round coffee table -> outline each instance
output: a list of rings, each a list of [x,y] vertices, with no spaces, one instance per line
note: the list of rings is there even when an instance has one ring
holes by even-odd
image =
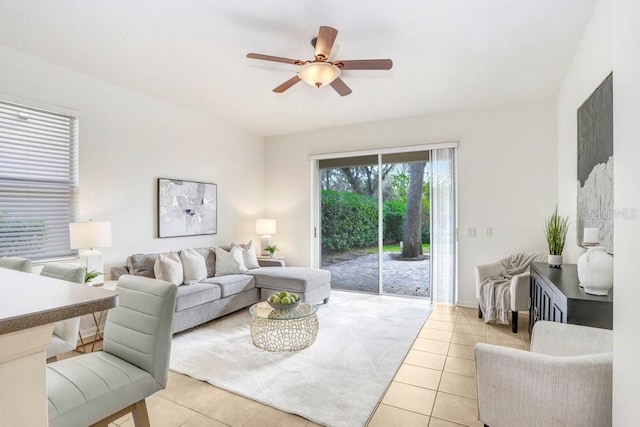
[[[319,325],[316,313],[317,307],[311,303],[302,302],[292,310],[275,310],[264,301],[253,305],[248,309],[251,316],[250,328],[253,344],[260,349],[275,352],[286,352],[304,349],[314,343],[318,333]]]

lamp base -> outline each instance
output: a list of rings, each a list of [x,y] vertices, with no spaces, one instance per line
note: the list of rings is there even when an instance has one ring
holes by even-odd
[[[261,254],[264,256],[268,256],[270,255],[268,251],[266,250],[266,246],[270,246],[273,244],[271,235],[263,235],[261,238]]]
[[[81,250],[79,256],[80,254],[80,265],[85,268],[87,272],[98,271],[96,272],[102,273],[96,277],[88,282],[86,283],[92,286],[98,286],[104,283],[104,274],[103,256],[101,252],[94,249],[89,250]]]

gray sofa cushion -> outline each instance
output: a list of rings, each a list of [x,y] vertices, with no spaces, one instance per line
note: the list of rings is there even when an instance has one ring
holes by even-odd
[[[151,278],[155,278],[154,269],[154,265],[158,255],[157,253],[155,254],[135,254],[128,257],[126,263],[130,274],[138,276],[142,276]]]
[[[216,300],[221,298],[221,289],[219,285],[201,282],[180,286],[178,289],[176,305],[176,311],[181,311],[193,307],[201,305],[208,302]]]
[[[255,277],[257,287],[275,289],[296,292],[308,292],[331,282],[331,273],[327,270],[298,267],[262,267],[250,270],[246,273]]]
[[[226,297],[251,289],[255,288],[255,281],[254,277],[244,274],[233,274],[222,276],[209,278],[202,282],[203,283],[218,285],[221,289],[222,297]]]
[[[205,258],[205,262],[207,269],[207,277],[215,277],[215,263],[216,259],[215,256],[215,252],[213,248],[196,248],[195,250],[201,255]]]

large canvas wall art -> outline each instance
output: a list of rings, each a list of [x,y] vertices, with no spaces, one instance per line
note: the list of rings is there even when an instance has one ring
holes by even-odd
[[[577,178],[578,182],[577,205],[577,236],[578,244],[582,245],[584,228],[598,228],[600,245],[605,247],[608,253],[613,253],[613,219],[615,213],[613,202],[613,98],[612,75],[609,75],[578,110],[577,115],[578,136],[577,147]]]
[[[158,178],[158,238],[199,235],[217,233],[217,184],[172,179]]]

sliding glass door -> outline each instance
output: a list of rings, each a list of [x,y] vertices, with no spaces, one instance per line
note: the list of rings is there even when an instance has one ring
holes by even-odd
[[[424,297],[432,297],[431,272],[431,183],[430,150],[395,153],[322,159],[318,161],[317,179],[319,186],[319,227],[320,267],[332,271],[332,287],[345,290]]]

